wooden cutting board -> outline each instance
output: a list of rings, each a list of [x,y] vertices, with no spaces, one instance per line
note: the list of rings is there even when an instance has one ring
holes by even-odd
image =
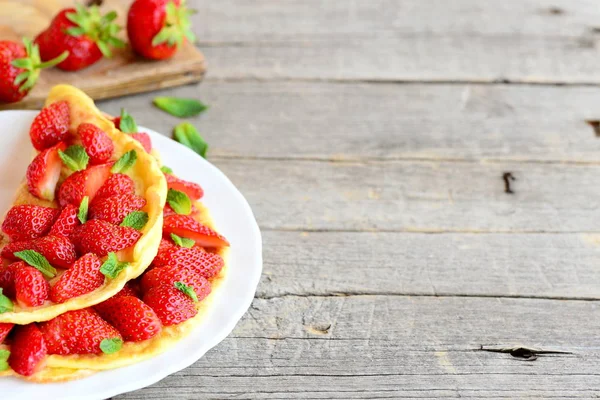
[[[44,101],[50,88],[55,84],[64,83],[71,84],[83,90],[95,99],[107,98],[171,87],[201,80],[206,70],[205,59],[201,52],[188,42],[172,59],[164,61],[150,61],[139,58],[129,49],[116,49],[113,58],[105,59],[86,69],[76,72],[67,72],[54,68],[42,71],[38,84],[22,102],[6,105],[0,104],[0,109],[31,109],[40,108]],[[24,36],[33,38],[46,27],[59,10],[73,5],[76,1],[68,0],[0,0],[0,40],[19,40]],[[103,11],[114,10],[118,11],[120,25],[125,26],[126,15],[132,0],[104,0],[102,7]],[[125,28],[121,33],[122,39],[126,40]]]

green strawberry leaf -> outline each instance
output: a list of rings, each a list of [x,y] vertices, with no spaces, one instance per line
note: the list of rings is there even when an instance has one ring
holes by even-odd
[[[5,295],[2,293],[4,289],[0,288],[0,314],[7,312],[12,312],[14,308],[13,302]]]
[[[148,213],[141,211],[134,211],[128,214],[120,225],[122,226],[131,227],[137,230],[142,230],[147,223],[149,219]]]
[[[137,159],[137,153],[135,150],[131,150],[126,153],[115,163],[111,169],[111,173],[124,173],[130,169],[135,163]]]
[[[208,149],[208,145],[200,135],[194,126],[188,122],[184,122],[176,126],[174,130],[174,138],[180,143],[193,150],[200,155],[205,158]]]
[[[167,201],[173,210],[178,214],[185,215],[189,215],[191,211],[192,205],[190,198],[185,193],[178,191],[174,189],[169,189],[167,195]]]
[[[5,349],[0,349],[0,372],[4,371],[9,369],[8,359],[10,355],[10,351]]]
[[[53,278],[56,276],[57,272],[55,268],[51,266],[47,259],[41,254],[33,250],[24,250],[19,252],[14,253],[14,257],[15,256],[24,261],[31,266],[39,270],[45,276],[49,278]]]
[[[74,145],[67,148],[64,152],[60,150],[58,152],[61,159],[66,166],[73,171],[78,171],[86,169],[89,161],[89,157],[85,150],[83,146],[79,145]]]
[[[126,133],[136,133],[138,132],[138,128],[136,123],[132,116],[124,109],[122,109],[121,113],[120,128],[121,132]]]
[[[77,216],[81,224],[85,224],[87,221],[88,212],[89,204],[89,197],[85,195],[80,204],[79,209]]]
[[[103,353],[109,355],[109,354],[113,354],[121,350],[123,345],[123,340],[119,338],[109,338],[102,340],[100,344],[100,348]]]
[[[170,236],[175,244],[176,244],[181,247],[191,248],[195,245],[195,241],[191,239],[183,237],[181,237],[171,232]]]
[[[175,282],[174,285],[176,288],[189,297],[195,302],[198,302],[198,298],[193,288],[189,286],[182,282]]]
[[[166,112],[176,117],[185,118],[192,117],[197,115],[208,109],[208,106],[199,101],[194,99],[170,97],[156,97],[154,100],[154,105]]]
[[[172,174],[173,172],[173,170],[167,166],[162,166],[161,169],[162,172],[166,174]]]
[[[106,276],[107,278],[114,279],[126,268],[129,266],[129,262],[120,262],[117,258],[116,254],[113,252],[111,252],[100,268],[100,272]]]

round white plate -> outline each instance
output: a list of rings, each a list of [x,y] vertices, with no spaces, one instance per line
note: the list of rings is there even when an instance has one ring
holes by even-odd
[[[0,399],[27,400],[37,398],[91,400],[104,399],[151,385],[166,377],[191,365],[225,338],[230,333],[249,307],[255,294],[262,270],[262,243],[259,229],[249,205],[242,195],[222,172],[191,150],[151,130],[143,129],[151,135],[154,146],[160,151],[164,164],[169,166],[181,178],[199,183],[206,192],[203,201],[210,210],[216,227],[231,243],[227,277],[217,292],[211,309],[199,329],[165,353],[147,361],[127,367],[98,373],[87,378],[70,382],[51,384],[36,384],[13,378],[0,378]],[[23,178],[32,152],[28,132],[32,120],[37,113],[32,111],[0,111],[0,124],[3,128],[0,137],[0,213],[4,213],[11,204],[15,190]]]

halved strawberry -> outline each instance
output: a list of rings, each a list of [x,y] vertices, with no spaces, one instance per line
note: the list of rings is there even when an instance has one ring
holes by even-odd
[[[129,176],[119,173],[111,175],[101,188],[98,191],[95,198],[97,199],[114,196],[126,194],[135,194],[135,184],[133,180]]]
[[[105,132],[95,125],[90,123],[83,123],[79,125],[77,132],[81,139],[83,147],[90,158],[90,163],[93,165],[105,163],[109,161],[114,151],[114,146],[112,141],[108,135]]]
[[[47,354],[47,347],[43,336],[36,323],[22,326],[16,326],[14,330],[11,348],[11,353],[8,360],[10,367],[17,373],[24,376],[31,376],[42,366],[41,364]]]
[[[0,255],[4,258],[8,260],[15,261],[21,260],[13,254],[25,250],[34,250],[34,246],[33,243],[35,239],[32,240],[28,240],[22,241],[11,242],[2,248]]]
[[[64,141],[43,151],[37,155],[29,166],[26,175],[29,192],[36,197],[50,201],[54,201],[56,187],[60,174],[62,166],[62,162],[59,155],[59,150],[64,151],[67,147]]]
[[[40,237],[46,234],[50,229],[55,219],[59,213],[58,209],[33,205],[19,205],[11,208],[8,212],[2,225],[2,231],[10,237],[11,241],[19,241],[32,239]]]
[[[135,140],[136,140],[142,145],[146,152],[150,153],[152,149],[152,144],[150,136],[147,133],[143,132],[138,132],[136,133],[131,133],[130,136]]]
[[[163,230],[163,234],[165,237],[169,237],[171,233],[194,240],[197,245],[204,247],[227,247],[230,245],[226,238],[208,227],[200,223],[190,216],[188,215],[172,215],[164,218]]]
[[[102,164],[90,167],[88,169],[76,172],[69,176],[62,184],[59,189],[58,194],[59,205],[64,208],[68,203],[78,207],[85,196],[91,201],[110,175],[111,164]]]
[[[204,193],[201,186],[193,182],[186,181],[175,176],[170,174],[165,174],[166,180],[169,188],[185,193],[192,201],[196,201],[202,198]]]
[[[14,325],[15,324],[9,323],[0,323],[0,343],[1,345],[12,329]]]
[[[42,109],[39,114],[35,117],[30,129],[30,136],[33,146],[39,151],[54,146],[67,138],[70,121],[70,111],[69,104],[65,101],[61,101],[52,104]]]
[[[190,267],[194,269],[206,279],[212,278],[218,274],[224,265],[224,261],[222,257],[217,254],[207,252],[200,248],[196,247],[189,248],[176,246],[175,245],[159,247],[159,251],[152,264],[155,269],[164,266],[171,266],[180,269]]]
[[[35,307],[43,305],[45,301],[49,298],[50,287],[43,274],[37,269],[28,265],[16,269],[14,281],[16,295],[15,296],[17,301],[21,307]]]
[[[162,330],[162,323],[152,308],[147,305],[137,297],[129,296],[120,296],[111,298],[95,307],[99,314],[103,318],[117,329],[121,334],[125,341],[131,341],[135,342],[149,339],[157,335]]]
[[[78,218],[78,208],[73,205],[67,204],[62,210],[60,214],[52,226],[50,230],[49,235],[56,236],[60,236],[69,237],[72,233],[76,227],[80,225],[80,222]]]
[[[145,273],[141,281],[141,288],[144,293],[148,292],[151,288],[164,284],[174,285],[177,282],[182,282],[193,288],[197,295],[199,302],[207,297],[211,291],[211,286],[209,281],[192,265],[180,267],[180,266],[165,265],[161,267],[155,268]]]
[[[34,250],[43,255],[49,262],[53,266],[68,269],[75,261],[77,257],[74,245],[70,240],[63,236],[53,236],[49,235],[41,238],[26,241],[12,242],[3,248],[1,254],[4,258],[17,261],[21,259],[13,254],[25,250]]]
[[[107,322],[100,317],[93,309],[88,308],[64,313],[49,321],[40,323],[39,325],[47,344],[49,354],[67,355],[74,354],[98,354],[102,353],[100,345],[104,339],[122,339],[118,331]]]
[[[192,299],[181,291],[171,284],[164,284],[152,288],[143,296],[143,301],[152,308],[160,319],[164,326],[176,325],[189,319],[195,316],[198,312]]]
[[[12,299],[15,299],[16,294],[15,289],[15,281],[16,271],[19,269],[27,266],[27,264],[22,261],[18,261],[0,269],[0,286],[3,290],[3,294]]]
[[[128,227],[116,226],[102,220],[90,220],[77,228],[71,237],[79,254],[93,253],[100,257],[106,256],[109,252],[116,252],[132,246],[139,240],[141,234],[138,230]]]
[[[134,211],[142,209],[146,204],[146,200],[142,197],[131,194],[124,194],[120,195],[96,199],[91,204],[89,211],[89,219],[98,219],[106,221],[116,225],[120,224],[127,215]]]
[[[70,299],[93,291],[102,286],[105,280],[105,276],[100,271],[102,263],[98,257],[94,254],[88,253],[77,260],[70,269],[63,274],[50,290],[50,297],[53,302],[58,303],[62,303]]]

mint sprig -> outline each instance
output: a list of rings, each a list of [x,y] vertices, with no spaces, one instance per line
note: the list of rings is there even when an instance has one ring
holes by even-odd
[[[148,213],[141,211],[133,211],[125,217],[123,222],[119,225],[133,228],[137,230],[142,230],[148,222],[149,218]]]
[[[156,97],[153,102],[156,107],[174,116],[181,118],[187,118],[195,116],[203,112],[208,109],[208,106],[195,99],[171,97]]]
[[[81,224],[85,224],[87,222],[89,203],[89,197],[85,195],[80,204],[77,216]]]
[[[137,133],[138,131],[138,127],[133,117],[124,109],[121,110],[120,128],[121,132],[126,133]]]
[[[131,150],[126,153],[115,163],[111,169],[111,173],[124,173],[130,169],[134,165],[137,160],[137,153],[135,150]]]
[[[4,289],[0,288],[0,314],[7,312],[12,312],[14,308],[14,304],[13,303],[7,296],[3,294],[3,290]]]
[[[191,212],[192,204],[190,199],[186,193],[170,188],[168,191],[167,196],[167,202],[176,213],[182,215],[189,215]]]
[[[5,349],[0,349],[0,372],[5,371],[9,369],[8,359],[10,356],[10,351]]]
[[[102,340],[100,344],[100,348],[103,353],[109,355],[109,354],[113,354],[121,350],[123,345],[123,340],[119,338],[109,338]]]
[[[182,144],[191,149],[204,158],[206,158],[206,154],[208,150],[208,145],[193,125],[188,122],[183,122],[175,127],[174,132],[174,136],[175,140]]]
[[[171,233],[170,236],[174,243],[181,247],[190,248],[194,246],[195,245],[195,241],[191,239],[179,236],[174,233]]]
[[[59,150],[58,152],[59,156],[63,162],[67,167],[73,171],[78,171],[86,169],[89,162],[89,157],[85,150],[83,146],[79,145],[73,145],[69,147],[64,151]]]
[[[57,272],[55,268],[51,266],[47,259],[41,254],[33,250],[25,250],[18,252],[14,253],[14,256],[24,261],[31,266],[37,269],[45,276],[49,278],[53,278],[56,276]]]
[[[186,283],[180,282],[175,282],[174,285],[176,288],[189,297],[195,302],[198,302],[199,300],[196,293],[192,287],[185,284]]]
[[[129,262],[120,262],[117,258],[116,254],[113,252],[111,252],[100,268],[100,272],[108,278],[113,279],[117,278],[117,277],[123,270],[129,266]]]

